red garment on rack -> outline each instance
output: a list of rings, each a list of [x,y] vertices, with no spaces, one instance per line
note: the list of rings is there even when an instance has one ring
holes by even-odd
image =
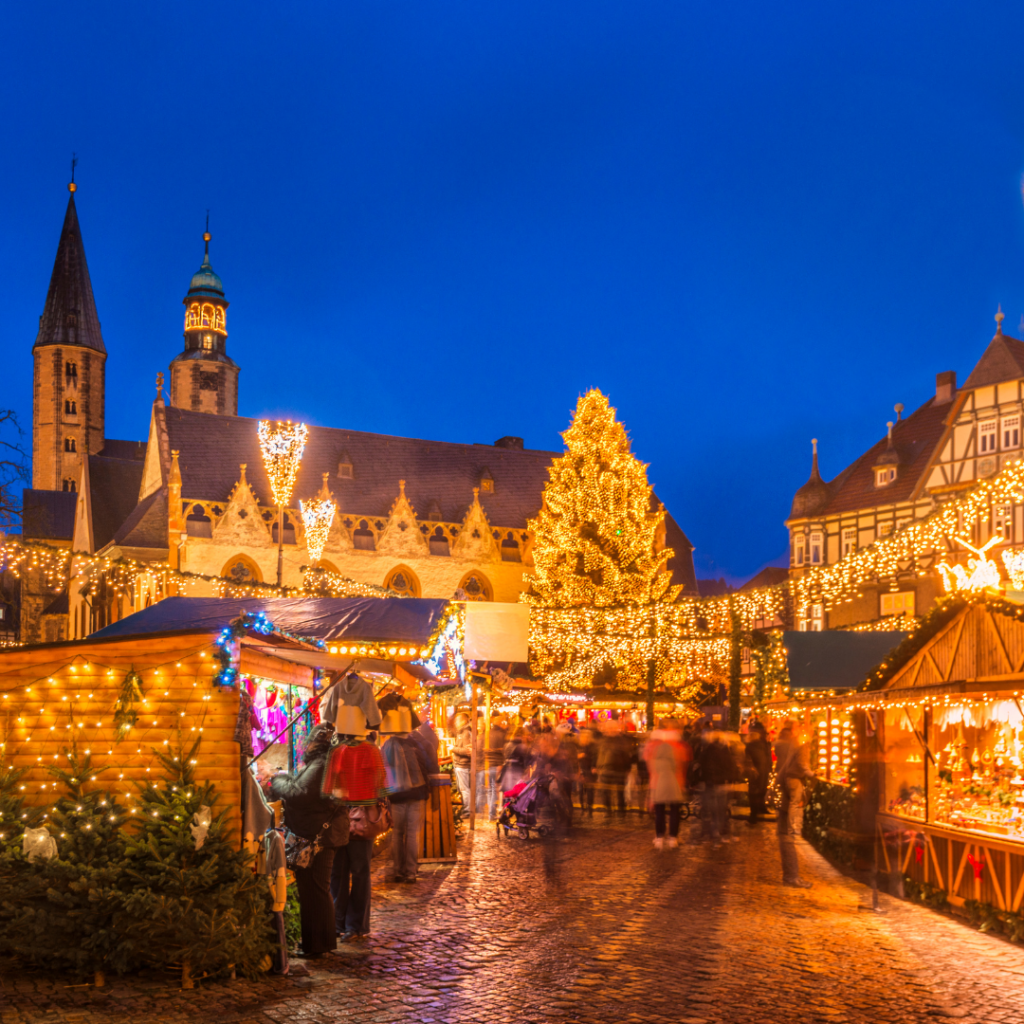
[[[330,796],[350,804],[374,804],[386,797],[386,772],[380,749],[372,743],[364,741],[356,744],[341,744],[332,749],[323,777],[322,792],[324,796]]]

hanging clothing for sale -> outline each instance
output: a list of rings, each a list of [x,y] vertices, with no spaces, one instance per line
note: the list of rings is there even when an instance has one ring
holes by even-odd
[[[387,781],[384,762],[380,749],[374,744],[367,741],[341,742],[332,748],[323,777],[323,795],[333,797],[350,805],[373,805],[387,796]]]
[[[252,770],[243,768],[241,782],[241,801],[243,820],[243,847],[247,852],[255,853],[263,835],[274,823],[274,816],[259,784],[253,775]]]
[[[272,959],[274,973],[287,974],[289,970],[288,951],[284,918],[284,911],[287,900],[287,872],[284,839],[281,831],[273,828],[267,831],[264,837],[263,848],[264,872],[269,884],[272,903],[272,919],[275,936],[277,940]]]
[[[326,692],[321,703],[320,713],[324,721],[335,722],[338,704],[343,704],[360,708],[365,714],[368,728],[375,729],[381,724],[381,714],[373,695],[372,687],[356,673],[350,672],[347,676],[338,679]]]

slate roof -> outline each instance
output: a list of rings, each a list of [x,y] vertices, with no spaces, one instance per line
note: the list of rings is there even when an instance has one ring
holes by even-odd
[[[399,493],[399,480],[406,480],[406,493],[418,517],[425,518],[432,500],[437,503],[444,522],[462,522],[485,469],[490,471],[495,481],[493,492],[480,494],[480,501],[492,525],[524,530],[528,518],[536,513],[550,462],[559,452],[505,449],[479,444],[463,444],[414,439],[350,430],[311,426],[292,501],[311,498],[320,490],[323,473],[328,473],[328,484],[342,512],[385,517]],[[247,463],[247,477],[262,505],[271,506],[273,502],[259,447],[256,419],[215,415],[170,407],[165,410],[169,448],[179,451],[183,498],[225,502],[239,477],[239,463]],[[352,479],[339,478],[336,470],[344,452],[352,466]]]
[[[117,459],[127,459],[144,461],[147,445],[147,441],[135,441],[106,439],[99,455],[106,458]]]
[[[1001,332],[997,331],[980,359],[963,385],[964,390],[1024,378],[1024,343]]]
[[[144,463],[133,459],[120,459],[89,455],[89,472],[93,538],[95,550],[99,551],[113,538],[118,528],[124,524],[137,505],[144,467]]]
[[[328,485],[342,513],[385,518],[399,493],[400,480],[418,518],[425,521],[435,507],[443,522],[463,521],[484,472],[489,472],[494,482],[493,492],[480,491],[479,500],[494,528],[521,530],[538,511],[551,460],[563,453],[483,444],[465,444],[408,438],[343,429],[311,426],[292,500],[310,499],[321,489],[323,473],[328,473]],[[257,419],[217,415],[170,407],[164,411],[169,450],[178,450],[183,499],[226,502],[239,476],[239,463],[247,463],[246,475],[261,504],[270,508],[273,502],[257,438]],[[677,552],[669,564],[675,583],[681,583],[688,593],[696,593],[691,543],[670,514],[666,518],[666,541]],[[337,477],[338,463],[344,461],[352,465],[352,478]]]
[[[76,503],[78,495],[74,492],[34,489],[23,489],[23,521],[22,534],[25,539],[44,540],[62,540],[70,542],[73,538]]]
[[[908,417],[895,423],[893,429],[893,443],[900,458],[897,480],[885,487],[876,487],[874,467],[879,457],[888,447],[888,439],[885,435],[865,453],[828,483],[829,497],[813,514],[819,517],[908,500],[916,489],[944,432],[946,418],[953,407],[948,401],[937,405],[932,397]],[[790,517],[796,518],[796,507]]]
[[[150,548],[165,552],[168,547],[168,513],[167,488],[163,487],[149,495],[136,505],[134,509],[114,534],[112,542],[120,547]]]
[[[740,587],[739,591],[744,592],[769,586],[774,586],[785,582],[789,576],[789,568],[774,566],[767,566]]]
[[[56,344],[82,346],[105,354],[105,348],[102,337],[87,265],[73,193],[69,200],[59,242],[46,301],[34,347]]]

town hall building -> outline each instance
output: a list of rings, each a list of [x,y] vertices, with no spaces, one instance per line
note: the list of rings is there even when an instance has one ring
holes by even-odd
[[[228,303],[223,283],[210,264],[210,231],[204,232],[204,257],[184,296],[183,349],[171,359],[166,389],[159,373],[146,441],[107,438],[104,418],[106,349],[90,281],[72,185],[51,280],[33,352],[33,485],[24,494],[24,538],[80,552],[126,558],[241,583],[278,582],[278,549],[282,548],[280,583],[300,587],[309,559],[298,501],[331,498],[338,509],[318,568],[401,595],[515,602],[524,589],[523,574],[532,566],[532,538],[527,523],[539,510],[551,460],[561,453],[526,449],[520,437],[503,437],[491,444],[464,444],[397,437],[343,428],[310,427],[291,502],[279,520],[262,460],[256,420],[238,415],[240,366],[228,353]],[[40,570],[26,572],[22,588],[21,641],[34,642],[81,637],[133,611],[140,597],[111,587],[78,585],[56,592]],[[674,551],[668,567],[685,594],[697,595],[690,541],[669,514],[657,543]]]

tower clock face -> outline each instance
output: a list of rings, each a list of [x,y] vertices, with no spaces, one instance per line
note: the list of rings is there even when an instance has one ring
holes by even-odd
[[[213,346],[213,334],[204,334],[202,340],[202,346],[204,350],[212,350]]]

